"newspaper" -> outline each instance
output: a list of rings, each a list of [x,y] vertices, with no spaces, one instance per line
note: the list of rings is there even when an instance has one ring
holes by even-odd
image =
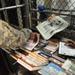
[[[63,30],[68,27],[69,23],[68,25],[68,21],[67,23],[65,20],[58,16],[56,16],[51,19],[49,20],[51,21],[47,20],[45,21],[36,26],[37,29],[45,40],[46,40],[50,39],[53,35]]]
[[[70,47],[65,45],[65,42],[60,42],[59,45],[59,54],[68,56],[72,56],[75,57],[75,48]]]

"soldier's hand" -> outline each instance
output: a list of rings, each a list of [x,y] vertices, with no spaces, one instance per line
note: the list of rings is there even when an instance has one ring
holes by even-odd
[[[38,38],[38,33],[32,33],[31,32],[30,37],[29,39],[34,41],[32,42],[37,42]]]

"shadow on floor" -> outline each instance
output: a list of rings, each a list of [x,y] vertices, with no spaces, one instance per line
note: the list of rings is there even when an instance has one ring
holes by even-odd
[[[3,60],[1,54],[0,57],[0,75],[8,75],[8,72],[6,68]]]

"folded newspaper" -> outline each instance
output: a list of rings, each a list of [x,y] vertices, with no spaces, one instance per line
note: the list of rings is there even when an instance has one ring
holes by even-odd
[[[63,30],[68,27],[69,23],[65,21],[65,20],[58,16],[55,16],[53,17],[49,20],[47,20],[43,22],[36,26],[37,29],[45,40],[46,40],[50,39],[53,35]]]

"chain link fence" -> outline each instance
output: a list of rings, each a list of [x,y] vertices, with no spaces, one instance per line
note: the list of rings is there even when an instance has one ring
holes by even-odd
[[[31,21],[31,28],[35,28],[35,27],[38,23],[43,21],[47,19],[47,17],[51,15],[52,14],[56,14],[60,16],[68,22],[69,22],[69,27],[61,32],[55,35],[59,37],[64,37],[74,39],[75,41],[75,0],[29,0],[30,2],[30,7]],[[38,7],[39,4],[43,5],[45,8],[45,10],[39,10]],[[45,14],[44,15],[44,17],[40,17],[41,13]]]

